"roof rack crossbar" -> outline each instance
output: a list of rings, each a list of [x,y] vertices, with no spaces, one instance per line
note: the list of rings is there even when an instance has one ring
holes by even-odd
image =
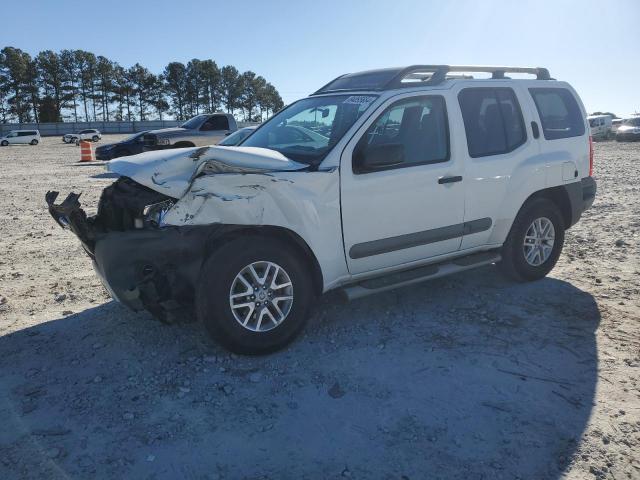
[[[538,80],[550,80],[550,75],[548,69],[541,67],[522,67],[500,66],[472,66],[457,65],[453,66],[449,66],[449,71],[454,72],[486,72],[492,74],[492,78],[497,79],[504,78],[505,73],[522,73],[535,75]]]
[[[484,72],[492,74],[492,79],[505,79],[505,73],[522,73],[535,75],[538,80],[548,80],[551,78],[547,69],[540,67],[520,67],[498,66],[458,65],[414,65],[405,68],[386,84],[383,90],[400,87],[404,79],[417,73],[425,73],[432,72],[431,76],[427,77],[424,81],[423,85],[436,85],[441,83],[447,78],[447,74],[457,72],[461,73]]]
[[[397,70],[394,74],[392,78],[385,83],[381,85],[374,86],[370,88],[359,88],[359,90],[375,90],[380,91],[413,86],[419,83],[421,86],[434,85],[439,85],[449,78],[448,74],[453,73],[468,73],[481,72],[490,73],[492,79],[506,79],[505,73],[521,73],[535,75],[537,80],[551,80],[548,69],[541,67],[484,66],[472,65],[413,65]],[[328,87],[338,80],[348,75],[346,74],[336,78],[312,94],[317,95],[323,93],[334,92],[340,90],[350,90],[350,88],[340,89],[329,89]],[[408,82],[405,80],[413,80],[413,82]],[[378,71],[370,71],[374,73]]]
[[[381,89],[384,90],[395,88],[402,86],[402,81],[413,74],[420,72],[423,73],[432,72],[431,76],[423,80],[422,85],[436,85],[443,82],[445,79],[450,67],[447,65],[412,65],[401,70]]]

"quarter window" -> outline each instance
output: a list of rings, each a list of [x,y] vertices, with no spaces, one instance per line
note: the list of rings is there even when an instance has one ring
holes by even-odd
[[[571,92],[563,88],[531,88],[529,90],[535,102],[540,118],[545,139],[550,140],[581,136],[585,133],[585,127],[584,118],[579,106]]]
[[[444,162],[449,159],[449,145],[447,113],[443,97],[437,96],[426,96],[424,97],[413,97],[401,100],[388,107],[369,128],[356,147],[354,157],[363,154],[367,149],[387,145],[402,145],[404,154],[403,160],[401,164],[383,169],[406,167],[425,164]],[[356,165],[354,165],[354,173],[362,173]]]
[[[462,90],[458,96],[466,132],[468,149],[470,157],[480,157],[507,153],[514,150],[526,141],[526,135],[521,110],[514,92],[509,88],[468,88]]]

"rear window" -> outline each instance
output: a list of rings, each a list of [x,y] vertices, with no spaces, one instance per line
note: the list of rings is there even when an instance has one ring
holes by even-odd
[[[552,140],[572,137],[581,136],[585,133],[585,127],[583,115],[576,100],[570,91],[562,88],[531,88],[529,90],[533,98],[540,117],[544,136],[546,140]]]
[[[463,117],[467,139],[468,150],[471,157],[478,157],[508,153],[514,150],[526,141],[526,135],[520,106],[512,89],[508,88],[466,88],[461,91],[458,97]]]

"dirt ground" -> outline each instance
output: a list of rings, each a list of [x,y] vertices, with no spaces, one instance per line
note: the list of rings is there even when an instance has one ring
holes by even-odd
[[[531,284],[516,284],[501,278],[494,266],[344,304],[337,293],[323,297],[303,336],[286,350],[266,357],[238,357],[213,344],[198,323],[166,327],[144,313],[136,314],[109,299],[75,237],[56,226],[45,209],[44,194],[49,189],[83,191],[82,203],[94,211],[100,191],[112,180],[91,177],[103,173],[103,166],[73,166],[80,149],[46,137],[38,147],[0,147],[0,478],[307,479],[471,479],[640,478],[640,144],[597,143],[595,147],[598,194],[593,208],[569,231],[559,264],[548,278]]]

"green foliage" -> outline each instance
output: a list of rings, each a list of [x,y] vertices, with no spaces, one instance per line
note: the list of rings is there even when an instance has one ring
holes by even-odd
[[[0,52],[0,122],[48,122],[69,119],[75,121],[148,120],[169,115],[182,120],[201,113],[210,113],[224,109],[229,113],[242,112],[245,120],[261,120],[283,107],[282,99],[273,85],[251,71],[241,73],[233,66],[219,67],[214,60],[191,59],[186,65],[179,62],[170,62],[160,74],[156,75],[138,63],[127,69],[106,58],[83,50],[42,51],[33,59],[28,53],[13,47],[5,47]]]

